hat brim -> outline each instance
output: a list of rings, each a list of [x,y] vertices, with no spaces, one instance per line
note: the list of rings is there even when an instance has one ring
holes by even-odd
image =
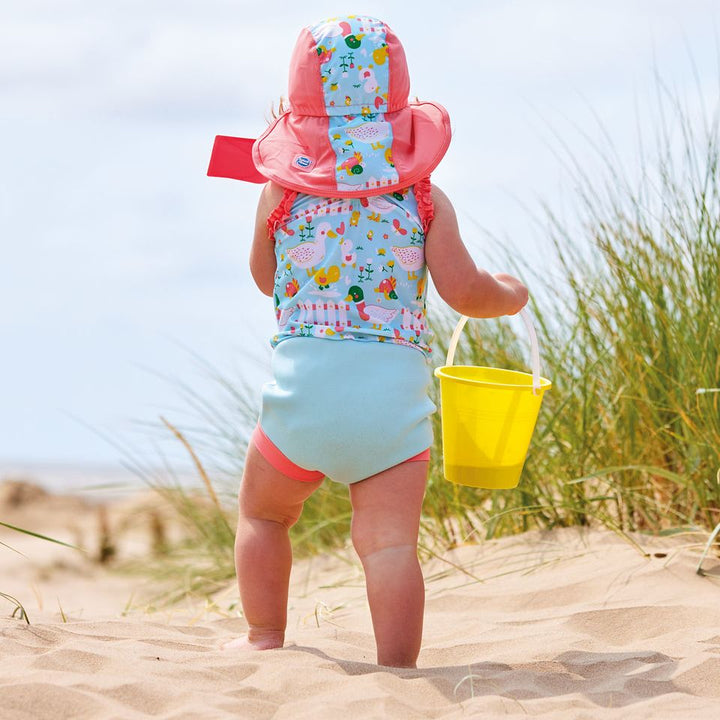
[[[362,197],[409,187],[430,174],[440,162],[448,148],[451,138],[449,114],[441,105],[430,102],[418,102],[409,104],[400,110],[383,115],[383,119],[392,125],[392,162],[397,173],[397,181],[383,185],[381,190],[374,192],[365,187],[354,190],[339,188],[336,173],[337,157],[328,137],[329,125],[328,116],[297,115],[291,112],[282,115],[253,143],[252,154],[254,165],[261,175],[285,187],[304,193],[329,197]]]

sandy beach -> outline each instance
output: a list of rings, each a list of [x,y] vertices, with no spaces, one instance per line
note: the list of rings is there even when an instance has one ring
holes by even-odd
[[[297,561],[293,572],[286,648],[263,653],[220,650],[221,644],[245,630],[236,607],[237,593],[233,582],[207,602],[189,603],[150,613],[145,600],[159,590],[142,577],[117,574],[111,563],[99,564],[103,528],[124,526],[123,543],[115,551],[122,557],[151,551],[154,536],[147,509],[158,506],[146,496],[115,502],[104,509],[94,502],[0,485],[0,519],[85,547],[85,554],[0,528],[0,540],[22,554],[1,545],[0,590],[23,602],[32,624],[12,615],[13,605],[0,598],[0,719],[7,720],[82,718],[294,718],[525,718],[708,718],[720,709],[720,561],[712,555],[704,561],[705,577],[695,573],[702,544],[701,535],[659,539],[634,534],[634,542],[604,530],[538,532],[452,549],[425,562],[427,605],[424,642],[417,670],[394,670],[374,665],[374,645],[360,566],[349,551]]]

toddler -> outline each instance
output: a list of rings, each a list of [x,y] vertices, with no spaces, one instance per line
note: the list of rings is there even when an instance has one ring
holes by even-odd
[[[325,479],[348,484],[353,512],[351,536],[365,572],[367,592],[380,666],[415,667],[421,644],[425,589],[417,555],[417,540],[431,444],[430,337],[426,316],[427,270],[443,300],[460,313],[478,318],[517,313],[527,303],[527,289],[516,277],[479,270],[462,242],[452,204],[428,177],[446,153],[451,134],[447,111],[433,102],[408,103],[409,77],[403,48],[394,32],[382,21],[362,15],[325,20],[302,30],[291,59],[288,109],[255,141],[218,137],[208,173],[265,182],[258,205],[249,266],[259,290],[273,299],[278,325],[273,339],[272,381],[264,386],[260,418],[250,442],[239,494],[239,513],[235,549],[238,584],[248,635],[225,646],[267,649],[283,646],[292,555],[287,531],[299,518],[305,501]]]

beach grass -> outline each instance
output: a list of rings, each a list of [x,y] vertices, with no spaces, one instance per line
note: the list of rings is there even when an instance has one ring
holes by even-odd
[[[48,536],[33,531],[0,521],[0,526],[4,527],[14,532],[30,536],[40,540],[60,545],[76,550],[79,549],[75,546]],[[10,603],[13,607],[12,617],[17,616],[29,625],[30,621],[29,617],[25,608],[19,600],[13,596],[0,591],[0,597]],[[6,550],[17,552],[14,548],[6,543],[0,541],[0,545]]]
[[[547,207],[543,225],[554,272],[539,274],[529,262],[516,263],[520,274],[533,291],[533,303],[545,371],[554,384],[545,397],[519,489],[487,493],[443,486],[439,466],[432,469],[429,509],[450,540],[460,527],[463,540],[475,534],[492,537],[530,529],[599,524],[622,533],[633,531],[656,533],[686,529],[707,532],[720,522],[720,242],[720,186],[718,178],[718,113],[699,130],[693,127],[681,105],[666,93],[652,166],[642,159],[636,186],[620,175],[611,155],[605,155],[606,176],[589,175],[570,162],[578,216],[570,225]],[[461,348],[460,362],[521,370],[528,368],[527,340],[505,320],[476,322]],[[443,313],[434,326],[439,329],[441,353],[454,320]]]
[[[698,130],[670,94],[662,92],[655,151],[640,153],[635,181],[621,174],[611,152],[605,154],[606,173],[589,175],[570,157],[567,163],[576,192],[574,217],[569,223],[546,207],[541,223],[548,266],[540,271],[529,261],[504,258],[531,289],[531,306],[541,347],[543,373],[554,385],[545,395],[519,487],[513,490],[489,491],[452,485],[443,478],[440,413],[434,415],[435,437],[422,522],[422,551],[429,555],[448,547],[531,530],[576,526],[602,526],[630,538],[628,534],[690,532],[708,535],[720,521],[720,198],[717,113]],[[232,508],[215,500],[198,505],[190,494],[176,487],[173,501],[194,529],[190,547],[172,550],[187,591],[207,590],[232,577]],[[304,514],[291,533],[296,551],[304,555],[347,545],[351,514],[347,488],[328,482],[306,502]],[[528,353],[524,328],[506,318],[470,322],[465,329],[455,362],[527,371]],[[245,386],[217,378],[238,412],[231,420],[235,431],[222,458],[234,457],[237,483],[246,441],[257,419],[257,404]],[[434,365],[442,364],[457,316],[436,302],[430,317],[436,336]],[[211,406],[201,406],[202,414],[221,436],[218,420],[225,421]],[[196,460],[191,432],[179,438]],[[210,474],[200,472],[207,495],[212,496]]]

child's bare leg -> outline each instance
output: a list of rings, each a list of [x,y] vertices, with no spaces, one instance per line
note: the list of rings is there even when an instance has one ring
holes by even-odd
[[[423,578],[417,555],[417,542],[421,509],[426,483],[428,463],[421,461],[403,463],[350,486],[350,491],[353,508],[352,539],[365,570],[367,590],[377,648],[377,664],[400,667],[415,667],[421,644],[425,595]]]
[[[269,649],[283,646],[287,617],[288,587],[292,561],[292,553],[288,531],[300,516],[304,502],[323,482],[302,482],[288,477],[274,469],[250,442],[239,495],[239,509],[235,548],[236,570],[243,612],[249,627],[247,636],[224,645],[226,649],[249,646],[259,649]]]

